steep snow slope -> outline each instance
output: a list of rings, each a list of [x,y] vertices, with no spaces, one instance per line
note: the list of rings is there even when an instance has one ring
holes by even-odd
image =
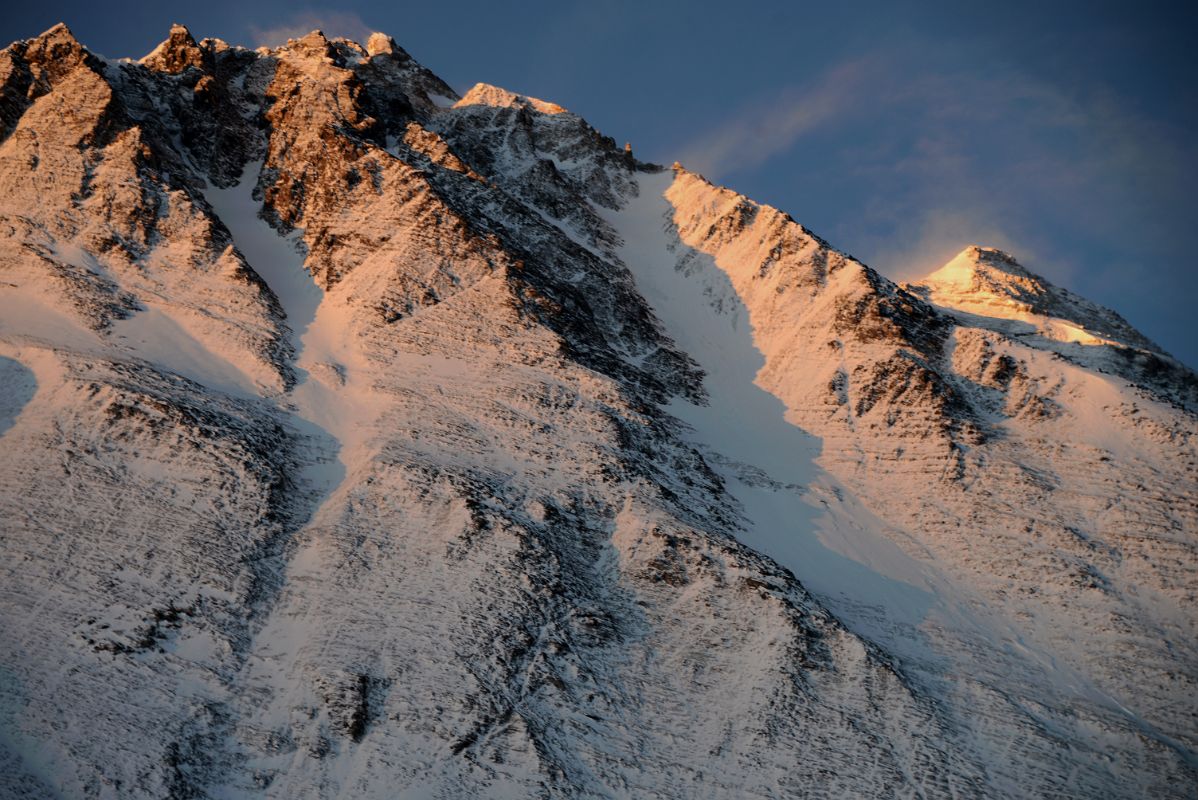
[[[989,519],[969,493],[977,477],[965,487],[953,480],[943,487],[918,483],[925,469],[919,462],[891,467],[884,485],[889,503],[854,470],[845,470],[834,453],[824,461],[868,499],[877,515],[845,499],[844,485],[812,464],[819,448],[784,420],[787,410],[758,385],[771,374],[771,360],[794,357],[793,329],[779,329],[779,314],[798,314],[796,327],[828,324],[821,307],[843,308],[844,301],[801,300],[777,301],[800,278],[770,236],[771,254],[763,263],[741,251],[732,259],[715,247],[713,255],[684,245],[686,230],[732,230],[754,244],[762,241],[743,229],[744,219],[773,214],[676,170],[676,174],[642,177],[642,196],[611,220],[626,243],[621,254],[670,332],[706,373],[707,405],[675,404],[670,410],[693,427],[692,435],[742,503],[748,524],[743,540],[787,566],[853,629],[899,655],[912,675],[928,682],[928,690],[964,711],[958,723],[974,729],[980,759],[1012,794],[1047,762],[1062,758],[1063,741],[1071,741],[1073,762],[1090,762],[1073,780],[1078,793],[1100,793],[1109,776],[1105,749],[1113,736],[1122,739],[1123,758],[1140,760],[1150,773],[1164,759],[1190,760],[1188,748],[1169,733],[1193,729],[1182,720],[1192,707],[1188,688],[1173,688],[1185,670],[1171,681],[1144,680],[1153,659],[1151,637],[1161,632],[1184,651],[1179,664],[1193,664],[1193,616],[1184,610],[1192,595],[1156,603],[1145,596],[1162,577],[1107,573],[1135,597],[1120,610],[1152,625],[1140,638],[1103,624],[1108,603],[1090,601],[1028,613],[999,593],[973,570],[962,570],[961,555],[945,548],[935,527],[903,522],[912,511],[927,519],[932,503],[941,515],[1002,526],[1010,521]],[[829,432],[828,416],[812,414],[793,398],[812,389],[810,376],[780,376],[773,392],[793,400],[789,418]],[[1104,412],[1087,403],[1074,409],[1079,423],[1066,434],[1072,443],[1090,440]],[[1038,441],[995,447],[990,459],[1044,460]],[[1007,555],[1008,542],[990,549],[973,539],[965,558],[986,568]],[[1192,530],[1193,498],[1184,493],[1161,509],[1176,515],[1176,531]],[[1090,508],[1087,496],[1063,501],[1039,523]],[[1103,666],[1092,661],[1129,646],[1139,651],[1134,660]],[[1032,564],[1019,576],[1049,590],[1055,577]],[[1002,493],[1007,502],[1033,502],[1015,481]],[[1158,729],[1148,719],[1159,710],[1180,715]],[[1079,394],[1094,392],[1080,373],[1067,379]],[[994,732],[1005,729],[1023,742],[1013,751]],[[1151,458],[1121,445],[1119,461]],[[1093,492],[1084,476],[1075,477],[1072,492]],[[720,199],[735,216],[735,228],[720,217]],[[849,429],[848,436],[867,442],[878,433]],[[718,221],[708,229],[689,216],[693,212]],[[1125,538],[1117,523],[1098,535]],[[1079,643],[1074,632],[1084,626],[1090,641]],[[965,334],[954,331],[945,343],[950,348]],[[1142,791],[1160,791],[1149,777]],[[1157,740],[1141,750],[1145,732]],[[1069,458],[1057,448],[1047,458]],[[885,337],[864,336],[869,346]],[[781,344],[770,335],[785,330]],[[1122,438],[1105,433],[1108,444]],[[893,507],[900,496],[905,510]]]
[[[19,797],[376,797],[1185,796],[1195,780],[1194,455],[1191,374],[1113,316],[1009,266],[983,289],[1032,308],[1017,320],[964,308],[974,278],[897,288],[782,215],[685,172],[644,165],[562,107],[481,84],[461,98],[381,33],[363,45],[314,33],[267,52],[196,40],[180,25],[141,62],[98,60],[60,26],[0,52],[0,564],[0,795]],[[1093,332],[1121,372],[1062,350],[1062,325]],[[977,249],[973,260],[991,270],[997,256]]]
[[[745,528],[738,536],[749,545],[777,560],[822,594],[884,611],[894,624],[913,629],[924,619],[931,598],[926,580],[915,562],[881,542],[839,541],[830,548],[819,537],[823,513],[840,488],[817,464],[819,440],[786,421],[783,403],[755,383],[764,362],[753,341],[750,315],[725,275],[707,258],[693,252],[685,269],[677,268],[685,250],[672,226],[672,208],[665,196],[674,176],[666,172],[641,176],[638,196],[609,218],[623,242],[619,255],[634,273],[638,286],[675,342],[697,362],[704,375],[704,396],[698,403],[678,397],[666,409],[690,429],[685,436],[696,444],[743,505]],[[866,513],[841,511],[845,522],[858,526]],[[840,554],[835,548],[856,550],[851,558]],[[903,647],[903,638],[895,636],[892,645]]]

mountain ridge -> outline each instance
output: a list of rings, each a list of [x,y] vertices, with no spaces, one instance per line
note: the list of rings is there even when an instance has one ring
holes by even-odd
[[[32,400],[6,394],[0,488],[7,581],[0,618],[3,793],[13,796],[392,796],[397,785],[417,796],[788,796],[1101,794],[1183,796],[1195,774],[1194,505],[1193,372],[1097,343],[1102,359],[953,306],[935,287],[899,287],[774,210],[684,171],[644,164],[562,107],[481,84],[462,98],[381,33],[361,45],[314,32],[277,48],[241,49],[176,28],[140,62],[99,60],[61,26],[0,51],[1,354],[37,382]]]

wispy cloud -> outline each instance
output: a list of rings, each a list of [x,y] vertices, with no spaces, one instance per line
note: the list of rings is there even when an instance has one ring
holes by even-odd
[[[880,193],[890,198],[890,217],[896,222],[893,245],[886,257],[886,270],[903,278],[937,266],[960,247],[974,242],[1008,249],[1030,267],[1084,293],[1103,280],[1102,271],[1125,268],[1116,253],[1132,240],[1154,240],[1163,244],[1178,227],[1176,216],[1185,206],[1189,183],[1179,165],[1195,164],[1198,154],[1183,132],[1161,125],[1133,105],[1104,94],[1078,95],[1014,70],[998,74],[931,75],[893,89],[891,123],[900,129],[904,118],[917,133],[901,159],[871,165]],[[1081,251],[1108,248],[1108,258],[1077,260]],[[901,219],[916,221],[920,235],[912,237]],[[885,95],[872,101],[886,104]]]
[[[277,46],[285,43],[288,39],[301,37],[315,30],[320,30],[330,37],[344,37],[360,42],[365,41],[373,30],[362,19],[356,12],[314,9],[310,9],[297,12],[287,19],[267,26],[250,25],[250,34],[256,46]]]
[[[741,110],[732,118],[683,147],[681,161],[687,167],[714,177],[739,169],[754,167],[791,148],[800,137],[834,120],[848,110],[867,70],[866,61],[857,61],[842,65],[832,70],[813,86],[785,88],[764,102],[760,102]]]
[[[934,63],[923,52],[892,50],[834,67],[812,82],[777,90],[768,102],[753,102],[729,113],[730,119],[682,146],[683,163],[720,180],[762,179],[761,166],[776,164],[806,190],[796,196],[809,207],[790,208],[794,213],[832,221],[826,235],[895,278],[912,279],[935,269],[969,243],[1001,247],[1051,279],[1083,292],[1101,287],[1104,270],[1124,270],[1131,240],[1177,248],[1178,217],[1189,209],[1198,145],[1125,98],[1053,84],[1012,65],[978,61],[969,53],[942,51]]]

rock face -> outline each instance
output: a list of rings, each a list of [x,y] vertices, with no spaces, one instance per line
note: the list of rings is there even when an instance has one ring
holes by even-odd
[[[141,61],[99,59],[60,26],[0,52],[0,797],[502,797],[1189,796],[1198,777],[1198,644],[1196,626],[1198,379],[1119,317],[1027,272],[1005,253],[973,247],[917,285],[898,287],[775,211],[684,171],[644,164],[562,107],[481,84],[461,97],[381,33],[363,45],[317,33],[254,52],[175,28]]]

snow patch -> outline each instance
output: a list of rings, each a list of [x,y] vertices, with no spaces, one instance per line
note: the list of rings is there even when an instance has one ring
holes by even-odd
[[[149,306],[127,318],[113,323],[110,336],[117,342],[134,351],[138,356],[203,385],[226,393],[244,397],[257,397],[257,388],[253,379],[233,362],[208,347],[182,324],[179,316],[170,314],[167,310],[153,306]]]
[[[91,350],[99,345],[99,338],[75,317],[61,310],[56,303],[31,291],[21,291],[22,287],[10,284],[0,284],[0,337],[7,339],[17,338],[42,342],[52,345],[70,347],[82,350]]]

